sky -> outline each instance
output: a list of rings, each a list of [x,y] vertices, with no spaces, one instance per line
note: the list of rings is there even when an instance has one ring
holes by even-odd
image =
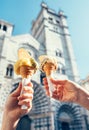
[[[89,74],[89,36],[89,0],[0,0],[0,19],[2,19],[9,22],[14,25],[14,28],[13,35],[18,35],[23,34],[30,33],[31,29],[32,21],[35,20],[41,8],[41,2],[43,1],[47,4],[49,8],[54,9],[58,14],[58,12],[60,9],[64,11],[65,15],[68,17],[67,20],[68,25],[70,34],[71,34],[71,38],[75,56],[80,76],[81,79],[85,79]]]

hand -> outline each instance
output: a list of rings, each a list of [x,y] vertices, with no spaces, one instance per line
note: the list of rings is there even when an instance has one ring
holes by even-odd
[[[33,88],[31,87],[33,87],[31,83],[28,84],[28,86],[25,86],[23,87],[24,93],[20,95],[21,90],[22,88],[22,84],[20,83],[17,89],[9,95],[5,105],[5,114],[9,119],[10,120],[13,122],[14,122],[20,118],[22,116],[30,111],[32,107],[33,92]],[[25,110],[21,109],[22,104],[23,105],[27,105],[25,106],[29,107]]]
[[[50,79],[53,84],[55,88],[55,89],[52,93],[52,98],[62,101],[67,102],[65,101],[70,102],[77,102],[78,98],[78,91],[79,85],[69,80],[58,80]],[[49,97],[50,95],[47,79],[45,78],[44,77],[43,81],[46,91],[46,93]]]

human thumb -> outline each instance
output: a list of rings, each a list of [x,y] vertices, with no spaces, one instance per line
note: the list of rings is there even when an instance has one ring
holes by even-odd
[[[15,91],[12,92],[12,96],[19,96],[22,88],[22,83],[19,83],[19,84]]]

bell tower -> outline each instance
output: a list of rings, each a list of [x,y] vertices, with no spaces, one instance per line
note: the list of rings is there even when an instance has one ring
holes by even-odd
[[[2,34],[10,36],[12,35],[13,28],[13,25],[7,22],[8,21],[0,20],[0,35],[4,35]]]
[[[42,3],[41,6],[41,10],[37,18],[33,23],[32,28],[32,34],[34,38],[38,40],[40,44],[39,55],[45,54],[48,55],[55,56],[57,58],[59,66],[58,69],[58,73],[65,75],[71,80],[78,82],[80,78],[79,77],[76,61],[74,54],[72,45],[71,38],[69,31],[69,29],[67,23],[67,17],[64,13],[64,12],[60,10],[57,14],[54,10],[53,10],[48,7],[45,3]]]

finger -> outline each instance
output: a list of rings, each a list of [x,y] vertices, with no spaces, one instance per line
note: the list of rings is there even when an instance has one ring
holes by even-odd
[[[48,78],[43,78],[43,84],[46,85],[48,84],[47,79]]]
[[[60,100],[61,101],[63,97],[63,95],[62,91],[58,92],[56,89],[53,93],[52,97],[57,100]]]
[[[11,93],[12,96],[19,96],[22,88],[22,83],[19,83],[19,84],[16,90]]]
[[[53,93],[52,95],[52,99],[53,98],[57,100],[59,100],[59,98],[57,94]]]
[[[32,101],[30,101],[27,99],[23,100],[22,100],[18,102],[18,105],[22,105],[20,106],[25,105],[29,108],[32,108]]]
[[[47,78],[45,77],[44,76],[43,81],[47,81]]]
[[[46,93],[47,96],[50,96],[49,88],[47,84],[46,86],[44,86]]]
[[[44,86],[46,93],[46,95],[50,96],[48,95],[50,95],[49,88],[47,85],[45,86]]]
[[[60,84],[61,85],[65,84],[67,80],[55,80],[52,78],[50,79],[53,84],[58,85]]]
[[[62,86],[64,85],[57,85],[56,88],[57,92],[63,92],[64,87]]]
[[[33,95],[34,91],[33,88],[28,86],[24,86],[23,88],[23,92],[26,93],[32,93]]]
[[[46,85],[43,87],[47,90],[49,90],[49,86],[47,85]]]
[[[50,96],[50,91],[48,91],[50,90],[46,91],[46,95],[49,96]]]
[[[27,93],[24,93],[18,97],[19,102],[20,100],[29,99],[30,102],[33,98],[33,94],[29,93],[31,94]]]
[[[33,84],[30,82],[26,85],[29,86],[33,88]]]

